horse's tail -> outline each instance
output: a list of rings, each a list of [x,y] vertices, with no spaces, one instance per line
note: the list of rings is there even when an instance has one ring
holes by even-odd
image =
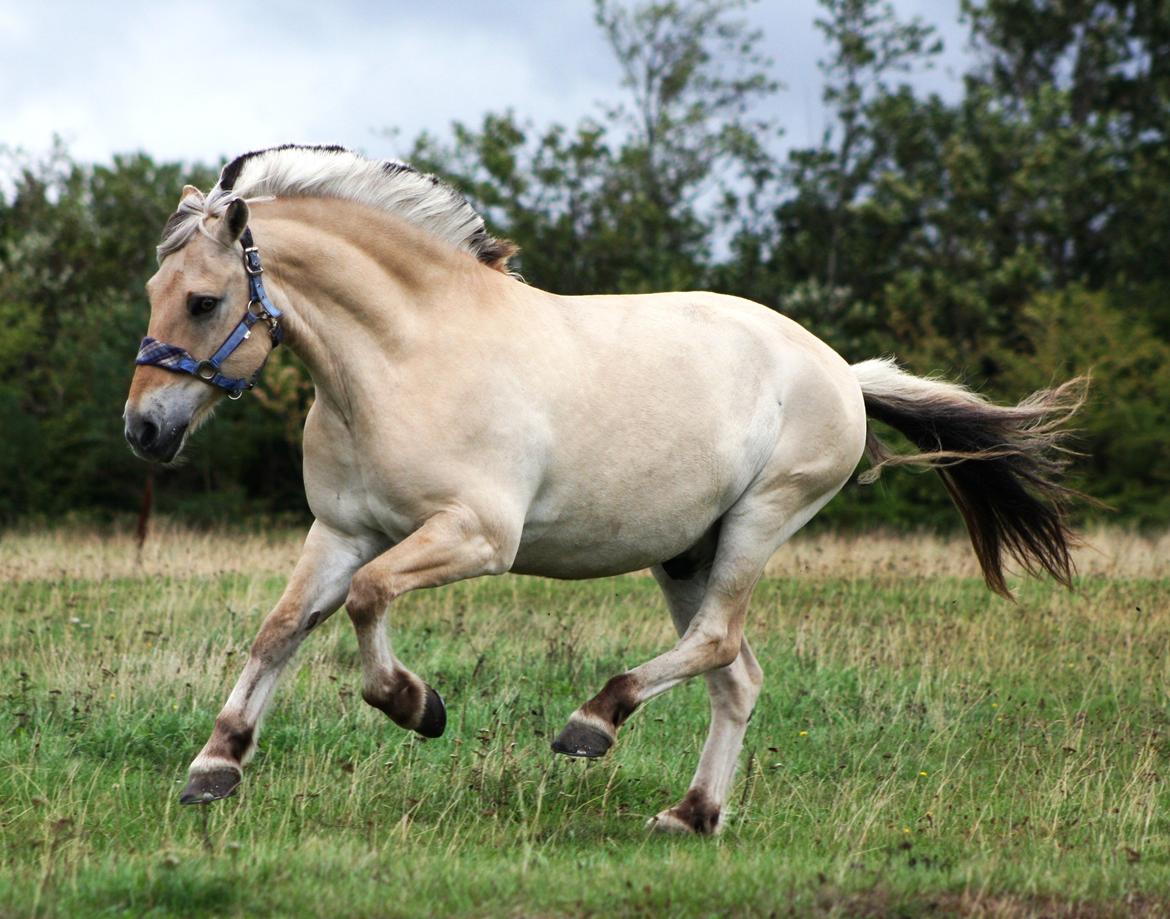
[[[902,432],[922,453],[894,454],[868,429],[865,454],[874,466],[861,479],[873,482],[884,466],[908,464],[930,467],[938,472],[963,518],[989,588],[1010,598],[1004,575],[1005,553],[1031,574],[1045,570],[1068,587],[1076,570],[1069,551],[1077,542],[1067,523],[1066,508],[1070,499],[1084,497],[1058,481],[1070,454],[1062,445],[1068,420],[1086,400],[1088,379],[1082,376],[1054,388],[1036,392],[1015,406],[998,406],[963,386],[935,379],[917,377],[902,371],[892,359],[871,359],[851,367],[861,386],[867,415]]]

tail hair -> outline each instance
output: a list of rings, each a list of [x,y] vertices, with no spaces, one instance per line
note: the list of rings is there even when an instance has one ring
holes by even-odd
[[[895,454],[868,428],[865,454],[873,465],[860,479],[864,483],[875,481],[886,466],[920,465],[937,471],[964,520],[989,589],[1011,599],[1003,568],[1009,556],[1031,575],[1046,571],[1067,587],[1076,571],[1070,549],[1080,542],[1068,525],[1067,508],[1072,500],[1089,498],[1060,483],[1061,476],[1072,454],[1064,445],[1069,420],[1086,400],[1089,378],[1081,376],[1050,389],[1038,391],[1014,406],[996,405],[964,386],[934,378],[918,377],[902,371],[890,357],[856,363],[852,369],[862,388],[867,415],[898,430],[922,452]]]

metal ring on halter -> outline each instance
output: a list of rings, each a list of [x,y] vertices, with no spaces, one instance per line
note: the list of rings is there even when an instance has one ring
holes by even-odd
[[[263,321],[268,327],[270,336],[273,338],[274,342],[279,342],[279,325],[277,317],[270,312],[261,300],[253,299],[248,303],[247,312],[253,317],[254,321]]]
[[[211,382],[219,372],[217,367],[208,360],[200,361],[195,370],[195,374],[201,379],[207,382]]]

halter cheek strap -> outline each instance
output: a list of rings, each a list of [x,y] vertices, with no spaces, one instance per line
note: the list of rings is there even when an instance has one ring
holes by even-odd
[[[258,249],[254,244],[250,228],[246,228],[239,240],[243,249],[243,261],[249,284],[249,300],[244,316],[210,358],[198,360],[183,348],[162,342],[148,336],[142,340],[135,364],[155,366],[174,372],[190,374],[209,384],[225,390],[230,398],[237,399],[247,390],[253,388],[263,368],[263,363],[249,378],[232,378],[221,373],[221,366],[251,334],[252,327],[259,321],[266,322],[274,349],[283,340],[282,313],[270,300],[265,290],[262,279],[263,270]]]

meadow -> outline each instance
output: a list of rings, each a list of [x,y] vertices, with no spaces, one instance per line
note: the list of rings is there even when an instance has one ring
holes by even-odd
[[[187,765],[205,739],[264,613],[278,596],[299,542],[294,532],[225,536],[161,526],[138,554],[130,537],[81,531],[11,531],[0,539],[0,916],[482,916],[949,915],[1150,916],[1170,914],[1170,662],[1170,541],[1101,531],[1082,552],[1076,592],[1018,578],[1015,605],[986,592],[963,541],[935,538],[800,536],[776,558],[755,596],[748,630],[768,678],[748,736],[724,832],[709,840],[648,834],[645,820],[683,795],[708,725],[703,682],[681,686],[636,714],[607,758],[592,762],[555,757],[547,746],[570,712],[610,676],[668,646],[674,637],[654,582],[643,574],[576,584],[507,576],[409,595],[392,610],[393,642],[403,661],[444,693],[450,718],[444,738],[422,741],[361,702],[356,643],[343,613],[312,635],[283,683],[238,797],[202,809],[177,804]]]

